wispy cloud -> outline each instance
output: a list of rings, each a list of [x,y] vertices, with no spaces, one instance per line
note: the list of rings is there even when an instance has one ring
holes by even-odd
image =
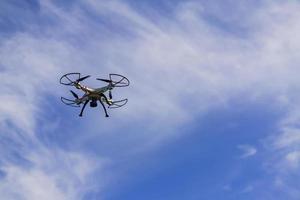
[[[9,199],[53,199],[82,199],[85,191],[94,189],[93,188],[88,178],[96,167],[100,167],[92,160],[90,160],[85,156],[71,152],[67,152],[59,150],[49,149],[45,151],[40,151],[35,149],[31,155],[25,155],[25,159],[29,162],[29,166],[20,166],[10,163],[6,163],[0,168],[4,172],[4,176],[1,181],[0,186],[0,191],[2,198]]]
[[[291,167],[296,168],[298,168],[300,163],[300,151],[293,151],[291,152],[290,152],[286,155],[286,159],[289,163]]]
[[[238,150],[239,148],[242,152],[242,155],[239,157],[243,158],[247,158],[253,156],[257,153],[257,149],[253,146],[249,145],[238,145]]]
[[[251,185],[249,185],[243,189],[242,192],[243,193],[248,193],[253,191],[253,186]]]
[[[43,102],[48,100],[44,96],[53,93],[57,90],[57,76],[66,70],[62,68],[63,64],[68,69],[71,60],[75,61],[72,54],[72,47],[66,43],[52,39],[47,39],[43,37],[35,37],[35,33],[18,33],[1,41],[0,58],[1,73],[0,75],[1,79],[0,110],[1,114],[0,121],[1,152],[0,167],[2,174],[0,188],[1,198],[8,199],[81,199],[85,192],[93,189],[89,178],[90,174],[100,167],[98,162],[99,158],[95,159],[88,155],[77,152],[59,149],[53,145],[46,145],[39,139],[38,135],[41,134],[37,122],[43,117],[42,113],[47,112],[43,107]]]
[[[74,71],[96,74],[107,74],[113,71],[124,74],[129,77],[132,83],[131,89],[120,93],[128,96],[130,101],[127,107],[115,116],[118,121],[106,122],[108,129],[116,130],[126,124],[141,124],[145,126],[138,134],[128,133],[126,142],[129,147],[126,151],[131,151],[140,148],[152,147],[176,134],[180,134],[176,127],[191,121],[211,108],[231,104],[230,99],[243,96],[251,101],[265,101],[287,110],[287,118],[294,116],[295,121],[280,125],[280,134],[275,136],[272,145],[276,147],[272,153],[280,152],[280,160],[286,163],[298,163],[298,153],[292,149],[299,145],[297,122],[299,114],[297,107],[299,78],[300,26],[298,21],[300,17],[299,11],[300,5],[296,2],[268,2],[250,13],[244,22],[240,16],[225,19],[241,22],[246,29],[245,37],[238,36],[223,28],[217,26],[203,16],[203,5],[199,2],[182,2],[173,7],[174,13],[171,18],[160,16],[158,20],[149,19],[142,12],[135,9],[124,1],[90,1],[77,1],[68,9],[61,8],[51,1],[40,1],[39,14],[43,16],[49,24],[40,26],[36,24],[27,31],[19,32],[1,41],[0,60],[1,71],[0,118],[1,137],[6,137],[23,146],[14,148],[30,165],[18,164],[2,160],[6,164],[1,167],[5,175],[0,190],[5,198],[17,198],[23,195],[28,199],[52,199],[81,198],[76,190],[80,186],[85,186],[90,173],[96,170],[91,163],[101,163],[101,159],[87,156],[85,153],[62,149],[57,150],[42,143],[38,138],[39,130],[38,119],[46,112],[43,108],[44,95],[58,96],[63,93],[57,84],[58,77],[65,72]],[[84,141],[84,137],[95,139],[104,136],[94,134],[94,124],[102,123],[96,117],[90,122],[81,122],[87,133],[80,135],[77,143]],[[237,147],[243,151],[242,158],[255,155],[257,151],[255,147],[247,145]],[[49,190],[44,190],[44,184],[48,186]],[[12,191],[20,187],[20,192]],[[107,24],[103,19],[109,19]],[[62,163],[62,168],[57,167]],[[10,135],[4,135],[9,131]]]

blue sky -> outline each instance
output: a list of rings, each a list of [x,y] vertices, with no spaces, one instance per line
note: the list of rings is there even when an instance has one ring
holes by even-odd
[[[300,2],[295,0],[285,1],[256,0],[252,1],[217,0],[209,1],[200,0],[174,1],[168,0],[156,1],[86,0],[62,1],[13,0],[0,2],[0,77],[2,81],[0,99],[0,195],[3,199],[24,200],[70,199],[89,200],[141,199],[146,200],[179,200],[220,199],[224,200],[247,199],[269,200],[278,199],[299,199],[300,139],[299,121],[300,117],[299,96],[300,32]],[[110,72],[123,74],[131,80],[131,87],[115,90],[114,98],[128,97],[129,103],[119,110],[109,110],[110,118],[105,118],[101,108],[87,108],[83,118],[78,117],[80,110],[67,107],[60,102],[60,96],[70,96],[68,87],[60,86],[58,80],[62,74],[74,71],[93,75],[83,83],[93,86],[102,85],[94,78],[106,78]]]

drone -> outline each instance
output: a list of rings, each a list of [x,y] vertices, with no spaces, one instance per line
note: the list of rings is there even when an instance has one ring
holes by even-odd
[[[86,106],[90,101],[90,107],[97,107],[97,102],[100,102],[104,110],[106,117],[109,117],[106,107],[111,108],[119,108],[123,106],[128,102],[128,98],[124,99],[115,101],[112,100],[112,90],[117,87],[127,87],[130,83],[128,79],[124,76],[117,74],[109,74],[109,79],[105,79],[97,78],[96,80],[102,81],[107,83],[108,85],[98,88],[93,88],[85,86],[81,82],[92,76],[89,75],[82,77],[80,73],[67,73],[60,78],[60,84],[70,86],[74,86],[75,88],[84,92],[83,96],[79,97],[74,91],[70,90],[71,94],[76,99],[69,99],[61,96],[61,102],[69,106],[75,107],[79,107],[83,105],[80,112],[79,116],[82,117],[84,110]],[[108,99],[105,94],[108,93]]]

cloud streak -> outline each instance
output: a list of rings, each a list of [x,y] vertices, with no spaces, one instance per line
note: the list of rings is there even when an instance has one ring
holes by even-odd
[[[255,155],[257,152],[256,148],[252,146],[248,145],[238,145],[238,150],[239,148],[242,152],[242,155],[239,157],[243,158],[247,158]]]

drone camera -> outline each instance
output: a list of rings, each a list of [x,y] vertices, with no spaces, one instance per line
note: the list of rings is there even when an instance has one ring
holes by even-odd
[[[97,107],[97,101],[98,100],[94,99],[90,102],[90,107]]]

